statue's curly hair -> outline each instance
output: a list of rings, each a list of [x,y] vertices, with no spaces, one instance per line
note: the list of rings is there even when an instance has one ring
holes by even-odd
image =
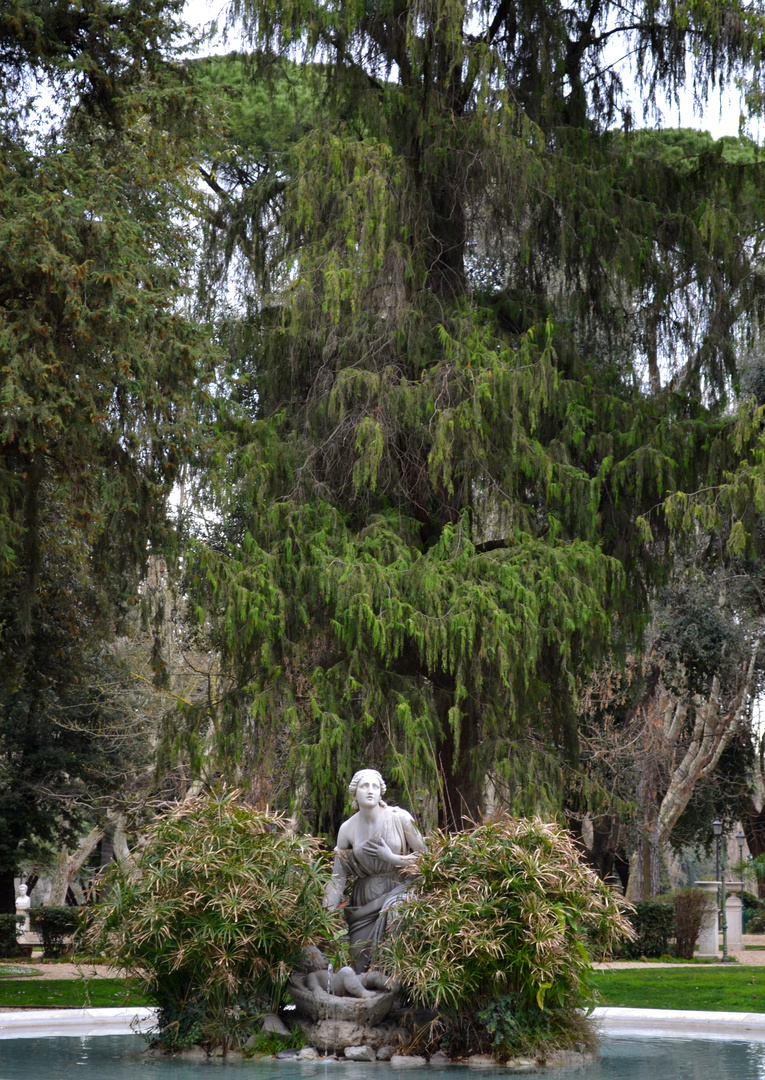
[[[372,773],[376,778],[380,785],[381,797],[379,805],[383,807],[387,805],[382,798],[386,790],[386,784],[382,776],[377,770],[369,768],[362,768],[355,773],[349,785],[348,789],[353,801],[352,802],[353,809],[358,811],[359,807],[356,797],[356,791],[362,775],[366,773]]]

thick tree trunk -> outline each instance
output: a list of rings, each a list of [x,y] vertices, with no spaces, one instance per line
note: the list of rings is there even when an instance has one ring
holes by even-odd
[[[428,278],[428,286],[437,296],[448,302],[464,294],[466,286],[466,279],[464,262],[467,230],[461,192],[453,182],[451,177],[443,176],[430,188],[430,199],[432,210],[429,241],[430,250]]]
[[[765,852],[765,806],[761,805],[759,809],[754,804],[744,818],[742,825],[748,847],[752,856],[756,858]],[[757,886],[758,895],[759,899],[765,899],[765,879],[758,879]]]
[[[14,874],[13,870],[8,870],[4,871],[0,871],[0,914],[10,914],[15,913],[15,893]]]
[[[660,892],[660,867],[657,820],[658,816],[657,797],[658,774],[655,759],[648,758],[644,763],[639,783],[637,799],[642,812],[641,837],[637,850],[633,882],[633,895],[642,900],[646,900]]]
[[[83,866],[105,833],[105,827],[96,827],[82,840],[75,852],[71,855],[63,848],[59,854],[53,883],[47,906],[63,906],[66,901],[71,882],[75,875]]]
[[[691,739],[682,758],[673,771],[669,786],[662,800],[658,820],[658,844],[666,843],[675,825],[687,806],[698,780],[712,773],[740,723],[746,708],[752,683],[759,644],[755,643],[736,696],[725,707],[720,699],[720,684],[717,678],[713,679],[709,696],[705,702],[697,703]],[[677,743],[676,720],[670,717],[665,725],[671,747]],[[679,713],[681,709],[678,703],[674,710]]]
[[[605,880],[616,874],[625,893],[629,882],[629,863],[624,854],[622,847],[622,827],[617,819],[609,815],[589,820],[589,826],[585,824],[586,819],[569,818],[569,828],[574,838],[580,845],[585,858],[601,879]]]
[[[644,726],[643,757],[637,797],[641,810],[641,838],[636,859],[634,889],[635,895],[647,899],[660,891],[660,852],[667,843],[674,827],[689,803],[697,782],[714,771],[723,752],[739,726],[748,704],[758,650],[755,642],[747,666],[743,669],[736,694],[729,702],[722,702],[719,678],[714,677],[707,699],[682,700],[658,679],[651,697],[642,708]],[[669,771],[669,781],[662,796],[660,776]],[[688,739],[689,716],[694,722]]]
[[[442,730],[442,735],[437,747],[438,765],[442,781],[442,797],[439,812],[439,826],[449,831],[457,831],[471,827],[472,823],[480,820],[483,797],[483,778],[478,767],[479,729],[477,720],[470,711],[463,713],[459,733],[456,737],[449,719],[449,712],[455,701],[455,684],[453,676],[443,673],[438,673],[432,677]]]

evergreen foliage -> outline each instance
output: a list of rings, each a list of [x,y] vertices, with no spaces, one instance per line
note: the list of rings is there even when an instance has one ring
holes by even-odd
[[[605,650],[639,638],[653,591],[672,566],[672,532],[716,529],[731,554],[756,548],[755,517],[761,513],[761,410],[726,411],[742,351],[757,340],[761,301],[762,166],[754,144],[689,132],[636,132],[605,50],[619,35],[635,50],[637,78],[648,100],[683,83],[688,58],[698,85],[757,69],[762,27],[754,10],[737,4],[735,36],[720,5],[689,10],[634,4],[388,4],[363,9],[343,2],[300,5],[240,0],[231,9],[254,51],[208,67],[207,82],[233,87],[218,140],[208,142],[206,249],[200,288],[204,303],[225,312],[224,338],[230,361],[212,480],[206,487],[218,517],[189,561],[188,587],[236,686],[218,712],[184,716],[186,745],[206,739],[213,719],[216,762],[229,775],[295,775],[302,809],[315,828],[332,833],[342,812],[344,784],[359,760],[379,764],[431,821],[458,828],[494,798],[517,811],[556,812],[578,769],[577,686]]]
[[[136,601],[136,584],[150,550],[159,551],[169,540],[166,501],[181,465],[195,450],[193,397],[205,378],[204,336],[182,307],[191,258],[191,233],[185,223],[193,192],[188,173],[188,120],[201,118],[194,90],[174,60],[178,1],[123,4],[89,0],[80,5],[14,0],[0,12],[0,907],[13,910],[12,877],[20,859],[75,832],[84,809],[77,802],[84,788],[91,806],[119,782],[112,756],[90,737],[120,709],[105,698],[103,685],[126,674],[111,662],[107,647],[121,618]],[[50,114],[30,96],[37,83],[55,106]]]
[[[332,937],[338,929],[337,916],[322,905],[330,867],[312,839],[295,835],[282,817],[242,805],[236,792],[191,799],[155,821],[145,834],[146,842],[132,867],[115,865],[110,874],[108,899],[98,908],[90,933],[91,942],[102,941],[120,965],[137,976],[152,1002],[159,1006],[158,1039],[165,1048],[181,1048],[197,1042],[227,1048],[243,1045],[264,1010],[279,1008],[289,975],[299,961],[301,950],[317,938]]]

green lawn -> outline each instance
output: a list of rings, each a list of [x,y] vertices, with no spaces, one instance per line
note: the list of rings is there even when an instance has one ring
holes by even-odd
[[[0,1007],[23,1007],[46,1008],[69,1007],[110,1007],[147,1005],[151,1004],[140,991],[133,986],[129,980],[115,978],[99,979],[78,979],[47,980],[35,979],[0,979]]]
[[[690,965],[682,968],[646,968],[599,971],[594,974],[593,983],[601,998],[598,1004],[635,1008],[653,1008],[755,1012],[765,1012],[765,970],[751,967],[711,968]]]

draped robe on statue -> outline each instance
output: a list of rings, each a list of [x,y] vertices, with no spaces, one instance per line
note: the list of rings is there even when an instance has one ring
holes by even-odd
[[[374,946],[379,943],[385,933],[389,909],[406,894],[408,886],[402,879],[400,870],[382,858],[363,852],[364,845],[370,839],[382,838],[394,854],[403,855],[408,853],[409,847],[404,830],[405,821],[409,819],[396,807],[386,807],[374,833],[347,849],[336,849],[336,853],[353,883],[349,904],[344,908],[356,971],[362,972],[367,969]]]

